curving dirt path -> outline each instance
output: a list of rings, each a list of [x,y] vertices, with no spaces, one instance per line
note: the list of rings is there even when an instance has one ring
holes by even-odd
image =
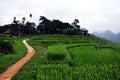
[[[27,54],[22,58],[14,64],[9,67],[8,68],[6,71],[1,74],[0,75],[0,80],[11,80],[11,79],[22,67],[27,61],[31,59],[31,57],[35,54],[35,50],[29,45],[28,44],[26,41],[28,40],[26,39],[27,40],[23,40],[24,45],[25,45],[28,50]]]

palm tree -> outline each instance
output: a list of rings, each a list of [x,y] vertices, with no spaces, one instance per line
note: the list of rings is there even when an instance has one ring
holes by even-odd
[[[32,17],[32,16],[31,12],[29,16],[30,16],[30,22]]]
[[[24,16],[22,19],[22,24],[24,24],[26,19]]]
[[[21,31],[21,33],[25,33],[25,22],[26,18],[24,16],[22,19]]]
[[[18,24],[19,21],[15,19],[17,18],[15,17],[14,16],[13,22],[14,24]]]

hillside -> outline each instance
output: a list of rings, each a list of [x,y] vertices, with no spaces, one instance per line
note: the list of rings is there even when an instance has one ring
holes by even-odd
[[[29,42],[33,47],[36,51],[36,53],[30,61],[14,76],[12,80],[27,80],[27,79],[31,80],[35,79],[33,80],[82,80],[80,79],[87,80],[99,80],[97,79],[106,80],[119,80],[120,78],[120,70],[119,66],[120,62],[120,55],[119,57],[120,51],[120,46],[118,45],[113,44],[98,38],[90,36],[86,36],[70,35],[40,35],[38,36],[29,36]]]

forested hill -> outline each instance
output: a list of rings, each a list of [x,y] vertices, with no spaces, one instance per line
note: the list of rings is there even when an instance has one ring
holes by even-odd
[[[21,21],[17,20],[17,19],[15,16],[12,23],[10,24],[5,25],[0,27],[0,33],[3,33],[8,34],[22,36],[20,35],[24,35],[39,34],[62,34],[77,35],[75,34],[80,35],[86,35],[88,34],[88,30],[84,28],[81,28],[79,24],[79,20],[77,19],[74,20],[73,23],[69,24],[71,23],[66,23],[59,20],[54,20],[56,19],[50,20],[48,19],[44,16],[40,16],[39,21],[38,19],[39,23],[37,26],[35,23],[36,22],[26,21],[26,19],[24,16]],[[32,18],[32,14],[30,14],[30,18]]]

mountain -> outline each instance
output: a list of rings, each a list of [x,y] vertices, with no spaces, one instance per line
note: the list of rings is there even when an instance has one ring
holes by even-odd
[[[107,31],[101,33],[95,32],[93,34],[98,37],[103,38],[112,42],[116,43],[120,43],[120,33],[116,34],[109,30],[105,30]]]
[[[117,35],[119,39],[120,39],[120,31]],[[120,40],[119,41],[120,44]]]

